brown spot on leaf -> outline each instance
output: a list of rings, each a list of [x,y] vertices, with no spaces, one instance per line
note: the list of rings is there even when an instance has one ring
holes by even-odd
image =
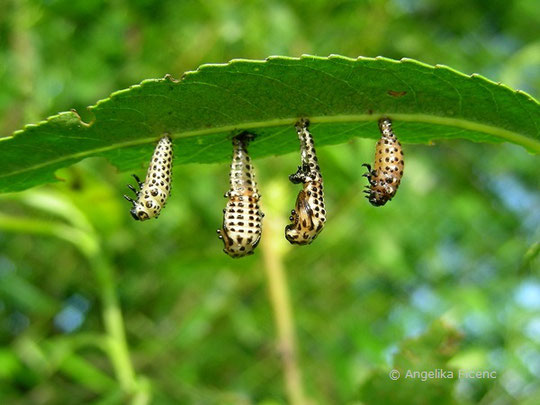
[[[398,98],[403,96],[407,94],[407,92],[405,91],[400,91],[388,90],[387,94],[393,97],[394,97]]]

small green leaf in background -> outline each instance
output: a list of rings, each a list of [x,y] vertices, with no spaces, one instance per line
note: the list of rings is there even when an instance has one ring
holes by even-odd
[[[83,123],[75,111],[61,113],[35,125],[28,125],[12,137],[1,139],[0,158],[2,169],[0,173],[0,192],[15,191],[52,181],[56,170],[90,156],[103,156],[122,171],[139,168],[148,158],[156,140],[167,131],[175,140],[176,164],[223,162],[230,157],[230,135],[246,129],[258,135],[251,148],[253,157],[284,154],[298,149],[293,124],[300,116],[309,117],[319,146],[345,142],[354,136],[372,138],[379,137],[375,122],[382,116],[389,116],[395,120],[395,130],[402,142],[428,143],[433,140],[461,138],[481,142],[511,142],[522,146],[534,153],[540,153],[540,105],[531,96],[490,81],[478,75],[468,76],[444,66],[431,66],[409,59],[399,61],[383,58],[357,58],[304,56],[300,58],[271,57],[264,61],[250,60],[234,60],[227,64],[204,65],[194,72],[188,72],[179,81],[169,77],[144,81],[139,85],[120,91],[90,107],[95,117],[91,123]]]

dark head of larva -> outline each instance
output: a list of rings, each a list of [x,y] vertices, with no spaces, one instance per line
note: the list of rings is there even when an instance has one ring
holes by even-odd
[[[371,189],[366,197],[367,197],[369,202],[374,206],[376,206],[376,207],[385,205],[389,200],[393,197],[384,191],[379,190],[381,189]]]
[[[146,220],[150,218],[146,210],[136,205],[130,211],[130,213],[134,219],[138,221],[142,221]]]

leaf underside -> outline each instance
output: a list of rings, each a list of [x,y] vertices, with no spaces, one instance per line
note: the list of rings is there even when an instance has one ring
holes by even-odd
[[[302,56],[301,58],[273,57],[263,61],[249,60],[234,60],[227,64],[204,65],[176,80],[170,77],[146,80],[139,85],[115,93],[90,108],[95,117],[90,124],[83,123],[75,111],[61,113],[35,125],[29,125],[12,136],[0,139],[0,192],[16,191],[56,180],[53,172],[88,157],[105,157],[122,171],[141,168],[151,156],[156,141],[165,133],[169,133],[175,144],[175,164],[190,163],[208,163],[229,161],[231,152],[230,138],[245,129],[257,135],[250,148],[253,158],[289,153],[298,149],[298,142],[293,124],[300,117],[308,117],[318,146],[342,143],[353,137],[378,138],[377,120],[384,115],[393,118],[396,135],[403,143],[427,143],[433,140],[461,138],[481,142],[511,142],[522,146],[534,153],[540,153],[540,104],[527,94],[490,81],[478,75],[468,76],[444,66],[431,66],[409,59],[398,61],[380,57],[351,59],[339,56],[322,57]]]

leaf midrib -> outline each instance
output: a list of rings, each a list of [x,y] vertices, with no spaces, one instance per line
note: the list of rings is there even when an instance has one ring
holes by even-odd
[[[519,133],[496,127],[462,119],[422,114],[401,114],[391,113],[390,115],[395,121],[414,122],[442,125],[479,132],[495,136],[503,140],[518,144],[535,153],[540,155],[540,141],[530,138]],[[96,154],[126,147],[135,146],[156,142],[161,136],[145,138],[112,144],[108,146],[86,150],[82,152],[76,153],[0,175],[0,177],[5,177],[15,175],[53,165],[71,159],[82,159]],[[238,130],[251,130],[251,129],[292,125],[297,121],[297,117],[243,123],[239,125],[230,125],[183,132],[174,134],[170,134],[171,138],[176,139],[207,135]],[[336,123],[376,121],[386,114],[353,114],[351,115],[341,115],[310,117],[311,123]],[[2,140],[11,139],[9,137]]]

